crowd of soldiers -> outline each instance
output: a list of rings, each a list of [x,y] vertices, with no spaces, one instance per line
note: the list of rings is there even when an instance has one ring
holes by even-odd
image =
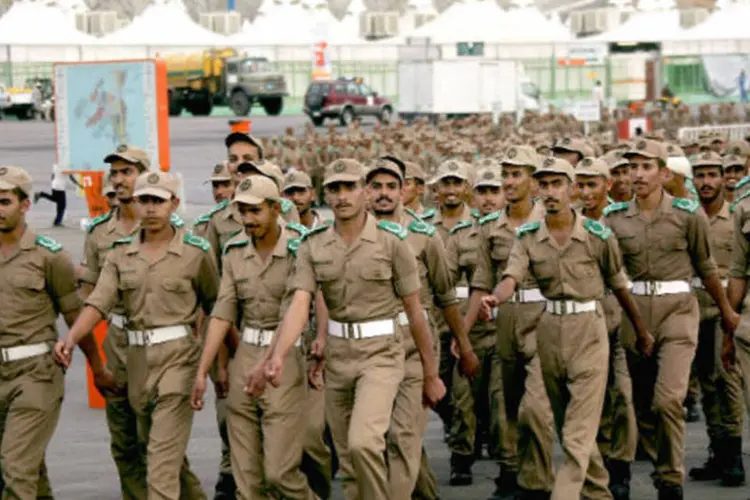
[[[25,225],[33,180],[21,167],[0,167],[0,245],[4,306],[0,316],[3,420],[0,425],[3,498],[51,498],[44,457],[59,416],[64,387],[63,374],[77,345],[87,355],[97,388],[106,396],[106,418],[123,499],[207,498],[185,455],[195,412],[203,409],[208,377],[213,382],[222,455],[214,499],[328,498],[336,475],[348,500],[438,499],[440,491],[422,442],[431,407],[443,421],[450,458],[450,485],[471,485],[473,464],[486,453],[499,463],[493,499],[630,499],[631,467],[639,451],[654,464],[652,479],[660,500],[683,499],[686,402],[692,379],[700,392],[710,447],[707,463],[688,472],[691,479],[736,487],[745,483],[742,449],[745,404],[750,403],[750,325],[745,300],[750,263],[750,143],[712,135],[678,145],[668,129],[627,141],[581,136],[581,124],[563,115],[527,116],[518,128],[504,118],[497,127],[486,117],[377,127],[371,135],[354,124],[345,136],[333,130],[323,138],[308,128],[302,155],[292,129],[280,140],[257,139],[239,122],[225,139],[227,157],[207,175],[217,205],[189,226],[177,215],[179,186],[174,175],[153,170],[148,155],[136,146],[122,145],[102,160],[110,166],[104,191],[112,210],[89,224],[79,271],[60,244]],[[109,323],[101,360],[91,331],[102,319]],[[556,434],[564,452],[562,464],[554,471],[552,456]],[[62,313],[70,331],[58,342],[54,321]],[[328,220],[314,208],[320,197],[334,213]]]

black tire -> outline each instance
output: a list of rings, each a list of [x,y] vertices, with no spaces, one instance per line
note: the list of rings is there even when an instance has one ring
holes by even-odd
[[[183,106],[181,101],[177,99],[171,91],[168,93],[169,111],[169,115],[175,117],[180,116],[183,110]]]
[[[30,108],[27,109],[23,108],[25,109],[20,109],[15,112],[15,114],[18,120],[28,120],[32,118],[33,114],[33,110]]]
[[[252,103],[249,98],[243,91],[237,90],[231,96],[230,100],[229,105],[231,109],[236,116],[247,116],[250,112]]]
[[[353,110],[349,105],[343,109],[339,118],[341,126],[347,126],[353,122],[355,115]]]
[[[213,105],[210,99],[206,95],[206,99],[201,101],[197,101],[192,104],[190,111],[193,116],[207,116],[211,114],[212,109]]]
[[[271,98],[262,99],[261,104],[265,111],[267,115],[272,116],[276,116],[280,115],[283,109],[283,99],[280,97],[275,97]]]
[[[321,116],[317,117],[311,117],[311,120],[316,127],[322,126],[324,122],[325,118]]]
[[[384,106],[381,110],[379,114],[378,119],[381,123],[386,124],[390,123],[391,120],[393,115],[393,111],[391,107],[389,106]]]

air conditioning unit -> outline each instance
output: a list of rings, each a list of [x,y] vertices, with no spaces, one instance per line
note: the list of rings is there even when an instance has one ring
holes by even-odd
[[[76,28],[79,32],[89,33],[90,20],[91,12],[81,12],[75,14],[75,20]]]
[[[572,32],[579,36],[605,32],[612,29],[617,26],[620,22],[618,9],[610,8],[597,8],[571,12],[570,17]]]
[[[218,34],[227,35],[231,35],[237,33],[241,30],[242,21],[242,17],[240,13],[235,11],[228,12],[226,11],[215,12],[201,13],[199,17],[199,24],[203,27]]]
[[[89,33],[98,36],[106,35],[112,33],[120,28],[121,24],[118,18],[117,12],[113,11],[101,11],[99,12],[92,12],[90,19],[90,29]]]
[[[380,12],[375,12],[369,11],[363,13],[360,21],[361,33],[365,38],[373,39],[386,38],[398,35],[399,15],[398,11]]]
[[[414,16],[414,29],[418,28],[426,24],[435,19],[436,15],[428,13],[416,13]]]
[[[212,19],[213,13],[206,13],[204,12],[199,14],[199,25],[204,28],[208,30],[212,30]]]
[[[691,9],[680,10],[680,24],[683,29],[688,29],[693,27],[701,23],[707,19],[710,14],[708,10],[703,8],[689,8]]]

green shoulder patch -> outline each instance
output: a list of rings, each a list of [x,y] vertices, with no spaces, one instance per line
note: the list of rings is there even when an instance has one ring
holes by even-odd
[[[690,213],[695,213],[700,206],[699,202],[695,200],[684,198],[674,198],[672,202],[672,206],[679,209],[686,211]]]
[[[288,229],[291,229],[295,231],[301,235],[299,236],[303,236],[308,232],[308,228],[307,228],[303,225],[299,223],[293,222],[288,222],[285,227]]]
[[[423,216],[416,213],[417,212],[413,210],[405,207],[404,210],[405,212],[415,219],[420,220],[424,219],[423,218]]]
[[[732,214],[736,210],[736,206],[743,200],[749,197],[750,197],[750,190],[747,190],[738,197],[730,206],[730,211]]]
[[[243,247],[247,246],[250,240],[248,238],[242,239],[235,239],[234,236],[240,232],[234,234],[230,239],[224,246],[222,250],[222,255],[226,255],[229,250],[234,247]]]
[[[89,234],[98,226],[109,220],[112,216],[112,211],[102,215],[95,218],[87,225],[86,230]]]
[[[112,247],[114,248],[115,246],[129,244],[133,242],[134,241],[134,237],[132,236],[128,236],[117,240],[113,242]]]
[[[473,221],[467,220],[463,220],[456,223],[456,224],[449,232],[449,234],[453,234],[458,231],[462,229],[473,227],[474,223]]]
[[[435,208],[430,208],[426,210],[420,215],[418,215],[418,218],[424,219],[428,219],[433,217],[435,216],[437,212]]]
[[[612,203],[603,209],[602,216],[607,216],[614,213],[626,210],[629,208],[629,202],[618,202],[616,203]]]
[[[591,219],[585,219],[584,224],[584,228],[590,233],[605,241],[611,236],[612,230],[608,227],[598,222]]]
[[[304,236],[304,235],[299,238],[288,238],[287,245],[287,250],[295,256],[297,255],[297,252],[303,240]]]
[[[524,235],[534,233],[539,230],[541,226],[541,222],[537,221],[532,221],[534,222],[529,222],[522,225],[516,230],[516,237],[521,239]]]
[[[333,225],[333,221],[327,220],[320,225],[314,228],[307,230],[302,236],[302,241],[306,240],[306,239],[315,234],[319,234],[326,230],[332,225]]]
[[[483,225],[489,222],[496,220],[500,217],[501,213],[501,211],[497,211],[489,214],[479,219],[478,223],[480,224],[478,225]]]
[[[224,200],[215,206],[208,212],[200,216],[195,220],[194,225],[195,226],[209,222],[212,216],[216,213],[226,208],[229,204],[229,200]]]
[[[743,177],[735,186],[734,190],[737,191],[745,187],[749,184],[750,184],[750,175]]]
[[[57,253],[63,249],[62,244],[48,237],[40,235],[36,235],[35,242],[36,245],[46,249],[53,253]]]
[[[407,237],[408,233],[404,227],[397,223],[390,221],[384,220],[380,220],[377,225],[378,228],[384,230],[393,234],[399,238],[403,240]]]
[[[172,213],[170,217],[170,224],[176,228],[180,228],[184,227],[185,223],[183,219],[177,214],[176,213]]]
[[[184,237],[184,243],[195,247],[200,249],[205,252],[211,251],[211,246],[208,240],[196,235],[190,231],[187,231]]]
[[[478,219],[481,218],[481,215],[478,209],[477,210],[476,208],[471,210],[471,215],[474,219]]]
[[[436,228],[432,225],[425,222],[419,219],[415,219],[409,223],[408,228],[411,232],[425,234],[429,236],[433,236],[436,232]]]
[[[294,203],[285,198],[281,198],[280,200],[280,204],[282,213],[286,215],[288,213],[294,208]]]

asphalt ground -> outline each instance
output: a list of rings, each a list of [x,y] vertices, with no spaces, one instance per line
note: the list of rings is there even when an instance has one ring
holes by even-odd
[[[56,498],[60,500],[114,500],[120,498],[116,471],[109,453],[109,439],[103,410],[89,409],[87,400],[84,358],[77,352],[73,366],[67,373],[66,396],[60,420],[47,454],[47,463]],[[184,177],[186,188],[186,220],[191,220],[213,206],[209,186],[204,184],[213,165],[225,155],[223,139],[228,129],[227,118],[179,118],[170,120],[172,168]],[[0,122],[0,165],[15,165],[27,168],[34,177],[34,190],[48,190],[52,163],[55,159],[53,126],[46,122],[20,122],[9,120]],[[474,467],[475,484],[470,487],[452,488],[447,485],[449,476],[449,451],[443,442],[442,425],[433,415],[424,441],[432,464],[441,486],[441,499],[446,500],[464,500],[485,499],[492,491],[496,465],[490,460],[479,461]],[[195,416],[189,454],[192,466],[210,497],[217,475],[219,459],[219,443],[212,398],[209,393],[206,408]],[[80,219],[87,216],[85,202],[71,191],[65,228],[53,228],[54,205],[43,200],[33,207],[28,221],[36,230],[61,242],[76,261],[80,261],[84,236],[80,228]],[[691,500],[746,500],[750,495],[750,486],[734,489],[723,488],[715,483],[695,483],[688,480],[685,489],[685,498]],[[700,465],[706,457],[707,439],[703,423],[687,424],[686,468]],[[283,134],[285,127],[292,126],[302,130],[306,121],[305,116],[284,116],[274,118],[253,116],[253,133],[260,136]],[[634,465],[631,500],[657,499],[649,477],[652,468],[649,463],[639,462]],[[746,464],[750,467],[749,447],[746,441]],[[558,463],[562,456],[559,447],[555,453]],[[343,498],[337,489],[336,499]]]

